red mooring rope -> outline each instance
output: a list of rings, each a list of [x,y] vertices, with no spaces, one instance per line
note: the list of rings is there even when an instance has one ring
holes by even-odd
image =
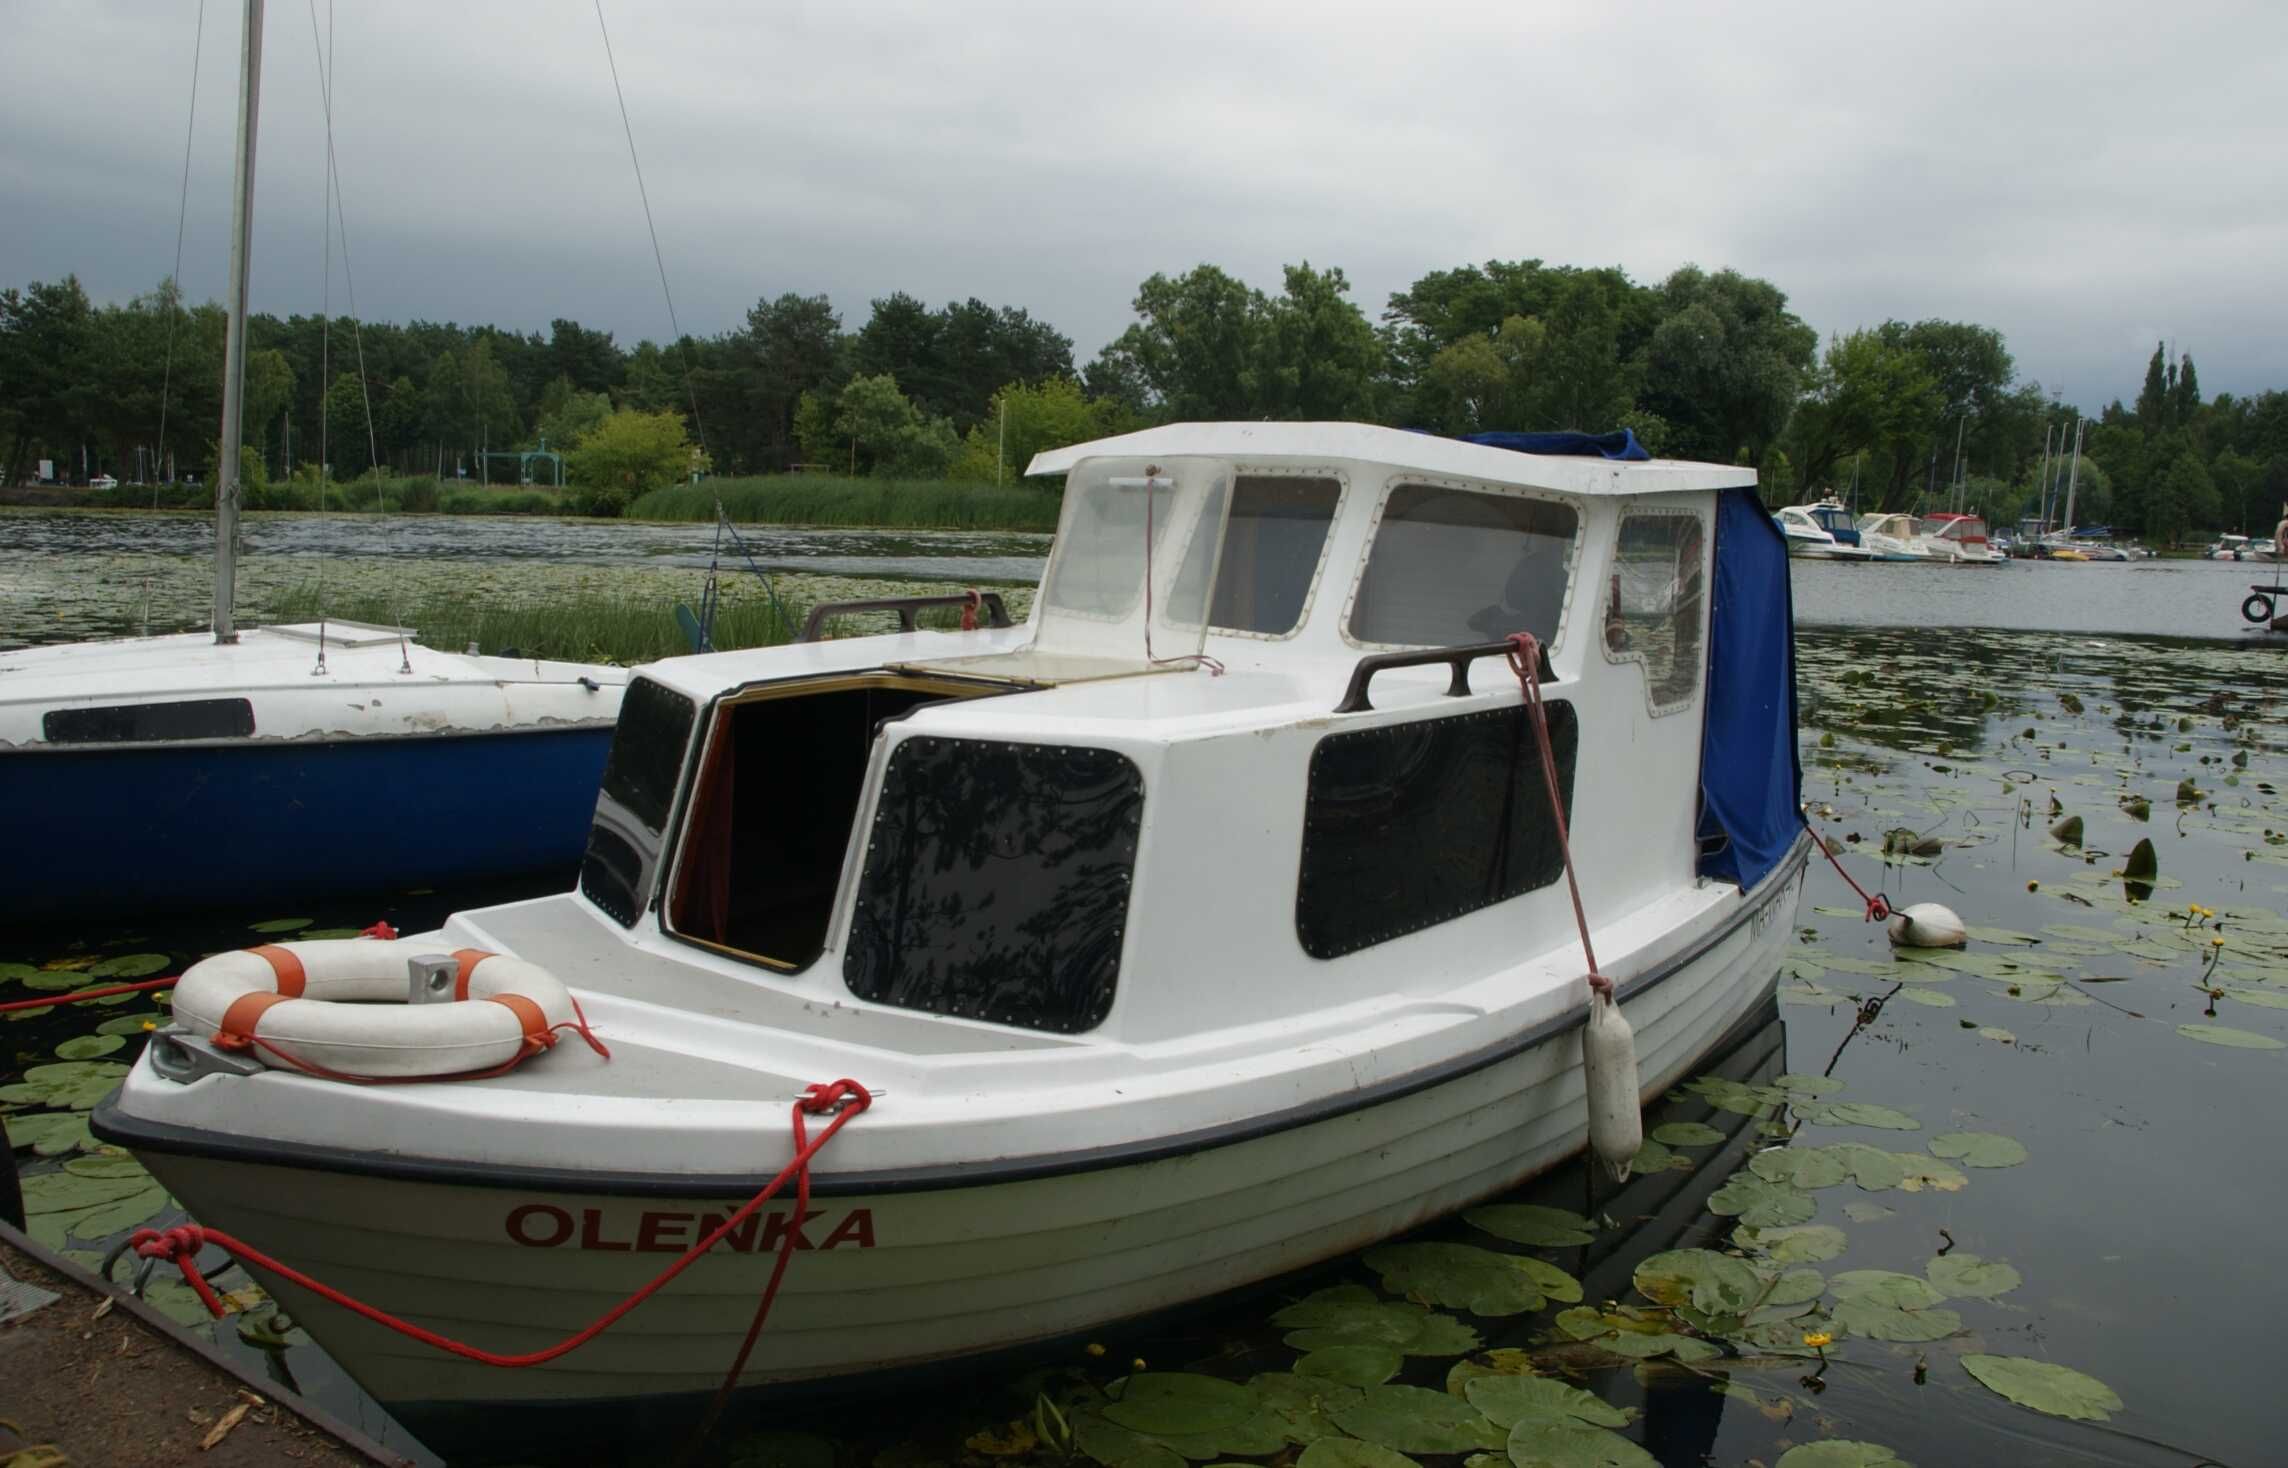
[[[1839,875],[1861,899],[1865,906],[1865,920],[1875,922],[1885,921],[1893,911],[1882,893],[1870,894],[1856,882],[1843,866],[1834,850],[1814,825],[1807,809],[1799,809],[1799,814],[1806,830],[1812,837],[1816,846],[1829,861]]]
[[[102,987],[28,1000],[0,1003],[0,1013],[26,1010],[98,999],[119,995],[168,988],[178,983],[178,976]]]
[[[1614,993],[1612,982],[1598,968],[1570,851],[1568,831],[1553,752],[1551,747],[1539,676],[1541,652],[1537,639],[1528,631],[1511,635],[1508,659],[1519,680],[1526,707],[1534,724],[1553,823],[1557,834],[1578,929],[1588,966],[1587,981],[1593,991],[1610,999]]]
[[[358,1300],[299,1271],[227,1233],[187,1224],[164,1230],[138,1229],[129,1242],[140,1257],[173,1262],[213,1316],[222,1317],[227,1310],[194,1261],[205,1245],[220,1247],[241,1262],[270,1272],[368,1320],[444,1352],[488,1366],[513,1369],[545,1364],[585,1345],[677,1277],[696,1260],[778,1194],[791,1177],[797,1184],[796,1226],[788,1228],[746,1337],[717,1400],[732,1389],[768,1316],[800,1234],[799,1223],[809,1197],[809,1163],[849,1120],[869,1107],[873,1095],[856,1081],[845,1079],[810,1086],[793,1107],[794,1157],[755,1196],[648,1282],[580,1330],[540,1350],[513,1354],[493,1352],[447,1337]],[[806,1115],[834,1113],[815,1141],[807,1137]]]

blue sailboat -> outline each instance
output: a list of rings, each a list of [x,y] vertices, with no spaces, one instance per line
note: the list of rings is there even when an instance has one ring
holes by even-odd
[[[212,631],[0,651],[0,809],[8,813],[11,839],[0,843],[0,928],[79,916],[371,893],[578,867],[626,677],[624,668],[447,653],[420,645],[408,630],[335,622],[241,630],[233,614],[250,243],[262,36],[263,0],[247,0],[243,41],[216,524],[216,580]]]

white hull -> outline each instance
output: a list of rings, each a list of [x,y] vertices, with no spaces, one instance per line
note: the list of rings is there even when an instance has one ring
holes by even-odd
[[[1497,1193],[1580,1152],[1586,1137],[1577,1025],[1566,1023],[1506,1059],[1352,1110],[1225,1143],[1206,1137],[1160,1158],[980,1185],[879,1192],[835,1186],[832,1147],[822,1160],[810,1224],[745,1381],[757,1386],[905,1366],[1041,1342],[1186,1304],[1339,1256]],[[742,1199],[416,1181],[144,1150],[144,1160],[200,1221],[232,1232],[360,1298],[490,1350],[530,1351],[582,1326],[639,1286]],[[420,1346],[269,1277],[261,1280],[370,1393],[387,1405],[431,1408],[707,1393],[720,1382],[768,1274],[767,1223],[748,1253],[715,1252],[591,1344],[545,1367],[511,1371],[483,1367]],[[1710,915],[1677,967],[1622,983],[1648,1098],[1677,1082],[1767,993],[1792,924],[1807,845],[1803,844],[1753,894]],[[785,1156],[783,1097],[757,1105],[755,1169],[770,1170]]]

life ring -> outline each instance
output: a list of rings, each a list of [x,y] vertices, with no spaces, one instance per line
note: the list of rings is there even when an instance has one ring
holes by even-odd
[[[247,1053],[271,1067],[355,1079],[402,1079],[451,1076],[505,1069],[554,1045],[563,1027],[587,1032],[569,990],[547,970],[524,960],[474,949],[458,950],[453,1002],[409,1003],[409,960],[443,954],[436,941],[361,939],[279,943],[210,956],[189,968],[174,989],[173,1012],[179,1024],[222,1048]]]

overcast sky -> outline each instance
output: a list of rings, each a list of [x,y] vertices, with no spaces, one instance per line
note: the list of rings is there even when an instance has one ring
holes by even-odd
[[[2192,352],[2208,393],[2288,387],[2288,3],[1968,4],[1267,3],[1041,4],[606,0],[605,12],[683,329],[719,333],[764,294],[828,293],[850,329],[889,291],[1021,305],[1072,336],[1081,362],[1124,326],[1140,279],[1210,261],[1271,289],[1283,261],[1342,266],[1370,317],[1423,272],[1495,257],[1620,267],[1648,282],[1689,261],[1770,278],[1823,335],[1895,317],[1967,319],[2002,329],[2023,373],[2088,408],[2135,392],[2156,338]],[[633,341],[670,334],[591,0],[342,1],[337,7],[335,132],[359,307],[369,319],[481,321],[530,330],[564,315]],[[0,286],[76,273],[98,300],[144,291],[171,269],[198,0],[0,0],[10,59],[0,91]],[[272,0],[266,34],[253,302],[281,315],[320,307],[323,132],[310,0]],[[194,298],[221,295],[241,4],[207,0],[182,278]]]

